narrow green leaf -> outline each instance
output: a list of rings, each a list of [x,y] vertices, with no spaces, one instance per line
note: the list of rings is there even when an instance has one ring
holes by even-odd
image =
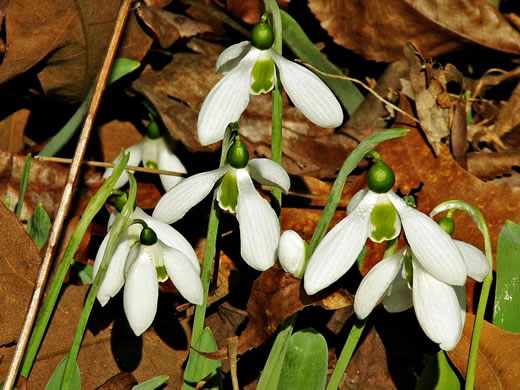
[[[497,260],[496,283],[493,324],[505,330],[516,333],[520,332],[520,259],[519,255],[520,251],[520,225],[508,220],[504,225],[499,235],[497,251]]]
[[[52,224],[50,218],[43,207],[42,203],[39,203],[36,208],[34,212],[29,219],[27,225],[27,230],[29,234],[35,242],[39,250],[44,246],[48,238],[49,232]]]
[[[77,110],[64,126],[38,154],[42,156],[55,156],[67,144],[77,131],[82,123],[88,110],[94,91],[94,86],[92,86],[85,99]],[[107,82],[107,86],[111,84],[127,74],[133,71],[139,67],[141,63],[125,58],[119,58],[114,61],[109,78]]]
[[[132,390],[154,390],[166,383],[168,382],[169,376],[165,375],[161,375],[148,380],[133,387]]]
[[[301,60],[315,67],[321,71],[326,73],[341,76],[345,75],[320,52],[310,40],[296,21],[285,11],[280,11],[283,29],[283,43]],[[354,84],[347,80],[333,78],[317,74],[329,87],[335,94],[350,116],[354,113],[364,99],[364,97]]]
[[[19,219],[20,218],[23,206],[25,195],[29,180],[31,163],[32,159],[32,155],[30,152],[26,157],[26,158],[20,184],[19,197],[15,212]]]
[[[435,355],[431,357],[419,378],[416,388],[416,390],[460,390],[462,387],[462,383],[454,368],[451,365],[446,356],[445,352],[441,350]]]
[[[53,373],[46,386],[44,390],[61,390],[61,384],[68,358],[68,353],[58,365]],[[71,386],[76,390],[81,390],[81,377],[79,368],[76,362],[75,365],[72,378]]]
[[[207,380],[206,384],[202,388],[214,390],[222,388],[221,365],[220,361],[206,358],[192,350],[190,353],[190,358],[186,367],[184,375],[184,384],[183,389],[185,390],[197,388],[197,384],[202,380]],[[218,348],[210,328],[205,328],[194,346],[195,349],[201,352],[215,352]]]
[[[297,312],[286,319],[282,324],[271,349],[270,353],[263,370],[258,384],[256,390],[262,390],[277,389],[280,376],[287,350],[291,337],[295,321],[297,317]]]
[[[93,268],[91,265],[73,260],[71,267],[76,271],[80,279],[84,285],[87,285],[92,284],[93,278]]]
[[[300,389],[313,390],[320,390],[324,389],[326,383],[328,363],[328,351],[327,344],[323,336],[313,329],[304,329],[293,334],[290,339],[289,344],[281,372],[279,383],[277,389],[282,390]]]

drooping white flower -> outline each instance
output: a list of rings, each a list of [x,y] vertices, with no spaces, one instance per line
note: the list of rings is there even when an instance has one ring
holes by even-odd
[[[234,168],[229,164],[215,170],[198,174],[185,179],[165,194],[158,203],[153,213],[153,217],[166,223],[172,223],[180,219],[194,206],[207,196],[218,181],[222,178],[218,192],[218,198],[221,208],[236,212],[240,230],[241,254],[246,263],[258,270],[264,271],[274,264],[280,235],[280,225],[276,214],[270,205],[258,192],[253,185],[252,178],[262,184],[276,186],[287,192],[290,186],[290,179],[285,170],[278,164],[268,159],[259,158],[250,160],[244,168]]]
[[[343,122],[342,108],[334,95],[323,81],[312,72],[304,67],[282,57],[270,48],[270,44],[265,48],[256,48],[248,40],[231,46],[222,52],[217,61],[216,68],[218,73],[224,74],[223,78],[216,84],[204,100],[199,114],[197,127],[199,140],[202,145],[207,145],[222,140],[226,128],[229,123],[238,121],[242,113],[248,105],[250,94],[258,95],[272,90],[276,81],[276,68],[278,69],[282,85],[295,106],[312,122],[323,127],[337,127]]]
[[[310,258],[304,276],[304,284],[306,292],[311,295],[325,288],[340,278],[353,264],[360,253],[368,237],[375,242],[393,239],[399,235],[402,226],[409,244],[415,256],[423,268],[431,275],[440,281],[448,284],[461,286],[465,283],[467,274],[462,255],[452,238],[431,218],[407,204],[391,190],[385,193],[376,193],[369,189],[365,189],[358,192],[352,199],[347,208],[347,217],[337,224],[322,240]]]
[[[278,250],[278,258],[283,269],[297,278],[302,278],[305,268],[307,257],[307,244],[299,235],[299,234],[292,230],[287,230],[281,235]]]
[[[426,335],[433,341],[439,344],[441,348],[448,351],[454,349],[461,337],[465,319],[466,307],[466,295],[465,286],[454,286],[440,281],[426,271],[411,249],[408,247],[382,260],[371,269],[362,281],[355,295],[354,309],[359,319],[365,319],[381,299],[386,310],[390,312],[401,312],[413,306],[418,320]],[[480,250],[464,242],[453,240],[462,255],[468,275],[478,281],[482,281],[490,271],[487,259]],[[412,267],[405,267],[407,255]]]
[[[163,135],[157,138],[151,138],[146,135],[138,143],[125,150],[130,153],[128,164],[130,166],[138,166],[142,161],[144,166],[148,168],[166,170],[181,173],[187,173],[186,169],[177,156],[172,152]],[[163,188],[167,191],[183,179],[179,176],[166,175],[160,174],[160,178]],[[125,170],[121,175],[114,188],[118,189],[124,186],[128,181],[128,175]],[[107,168],[103,176],[104,178],[108,178],[112,174],[113,168]],[[116,165],[119,160],[119,156],[112,162]]]
[[[200,278],[200,267],[196,254],[187,240],[174,228],[149,216],[137,207],[133,214],[131,219],[141,219],[157,234],[157,242],[152,245],[145,245],[140,242],[140,236],[143,226],[139,224],[133,224],[126,230],[117,245],[97,295],[98,300],[103,307],[124,285],[124,307],[126,316],[133,331],[138,336],[144,332],[152,323],[157,310],[158,290],[158,282],[163,282],[170,278],[182,296],[192,303],[197,304],[202,304],[203,298],[202,284]],[[94,264],[94,278],[100,267],[108,240],[108,234],[100,245]]]

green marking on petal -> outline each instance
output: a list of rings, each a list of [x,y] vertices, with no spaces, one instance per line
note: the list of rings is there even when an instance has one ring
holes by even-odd
[[[145,165],[146,168],[151,169],[158,169],[158,166],[156,162],[151,160],[147,160],[144,165]]]
[[[167,280],[168,278],[167,270],[166,270],[165,266],[158,266],[157,268],[156,266],[157,278],[159,282],[163,282]]]
[[[234,212],[237,204],[238,194],[238,190],[237,181],[235,175],[229,170],[224,176],[221,184],[220,191],[219,203],[221,208],[229,211]]]
[[[404,259],[404,268],[406,279],[407,280],[410,287],[413,287],[413,271],[412,258],[411,251],[407,248],[406,253]]]
[[[375,205],[370,217],[371,229],[370,236],[371,240],[378,243],[383,241],[392,239],[396,237],[398,233],[396,227],[398,215],[397,217],[397,212],[391,203],[379,203]]]
[[[275,65],[272,59],[270,57],[265,59],[261,59],[256,62],[253,68],[251,76],[251,93],[257,95],[261,93],[266,93],[272,90],[274,86],[275,76]]]

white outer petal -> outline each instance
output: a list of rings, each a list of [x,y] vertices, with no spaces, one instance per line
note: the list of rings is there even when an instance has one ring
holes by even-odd
[[[372,268],[363,279],[359,286],[355,295],[354,306],[354,310],[359,319],[365,319],[382,299],[393,280],[398,276],[399,272],[402,268],[404,249],[393,255],[383,259]]]
[[[343,112],[340,104],[335,96],[326,84],[316,75],[304,67],[286,59],[276,53],[271,49],[269,52],[278,67],[282,84],[287,93],[294,104],[306,117],[314,123],[322,127],[338,127],[343,121]]]
[[[133,215],[133,218],[143,219],[148,225],[157,235],[158,239],[167,246],[174,248],[182,252],[190,261],[198,272],[200,272],[200,264],[193,248],[183,235],[171,226],[152,217],[147,214],[140,208],[136,208]]]
[[[137,336],[141,335],[152,323],[157,310],[158,290],[157,274],[152,257],[152,247],[144,245],[140,245],[137,256],[128,273],[124,289],[124,310],[129,323],[132,329]]]
[[[412,292],[409,286],[408,282],[404,276],[404,268],[401,268],[401,270],[393,281],[390,285],[385,295],[382,300],[383,305],[388,312],[393,313],[402,312],[409,309],[413,306]]]
[[[304,276],[304,286],[307,294],[312,295],[332,284],[348,271],[357,258],[366,242],[368,235],[368,221],[378,195],[369,191],[355,210],[328,232],[318,246],[309,260]]]
[[[459,338],[461,337],[463,332],[466,316],[466,286],[453,286],[454,289],[458,299],[460,311],[461,319],[461,326]]]
[[[462,241],[454,240],[455,244],[461,253],[465,263],[467,271],[468,276],[472,278],[477,281],[482,282],[489,273],[490,269],[489,263],[487,257],[477,248],[467,243]]]
[[[393,191],[389,191],[387,195],[398,212],[409,244],[414,254],[423,267],[434,277],[443,282],[453,285],[464,285],[466,281],[467,275],[466,266],[461,254],[450,235],[449,235],[431,218],[419,211],[409,206],[398,196]]]
[[[440,344],[440,348],[447,351],[454,349],[460,339],[462,328],[460,304],[453,286],[449,285],[438,280],[427,272],[414,257],[412,261],[413,267],[413,302],[417,318],[425,334],[433,341]]]
[[[276,186],[286,193],[289,191],[290,185],[290,180],[289,176],[283,167],[279,164],[267,158],[257,158],[249,161],[247,166],[249,169],[251,177],[256,181],[261,184],[272,186]]]
[[[143,146],[144,143],[142,139],[141,141],[125,150],[125,152],[130,153],[130,156],[127,165],[130,166],[138,166],[142,160]],[[118,189],[122,187],[128,182],[128,175],[125,169],[113,188]],[[114,168],[107,168],[102,176],[106,179],[112,175]],[[120,155],[113,162],[113,164],[117,164],[120,159]]]
[[[175,186],[162,196],[152,214],[154,218],[166,223],[172,223],[182,218],[189,210],[206,197],[213,188],[215,184],[229,169],[229,164],[215,170],[198,174],[185,179]]]
[[[278,255],[281,266],[287,272],[298,278],[302,278],[306,259],[306,247],[304,241],[299,235],[299,234],[292,230],[287,230],[281,235],[278,250]]]
[[[190,260],[179,250],[163,245],[163,260],[168,274],[174,285],[185,299],[194,304],[201,305],[203,302],[203,288],[200,278],[199,269],[195,268]]]
[[[202,105],[198,118],[197,128],[199,141],[203,145],[208,145],[222,140],[227,126],[231,122],[237,122],[249,102],[251,79],[251,72],[260,52],[258,49],[251,48],[248,53],[233,70],[228,73],[217,83],[206,97]]]
[[[251,43],[248,41],[243,41],[233,45],[225,49],[219,56],[216,63],[216,73],[226,74],[238,65],[243,58],[247,53],[251,47]]]
[[[240,230],[241,254],[245,262],[252,267],[258,270],[263,271],[273,266],[276,260],[277,249],[280,236],[280,227],[278,218],[275,212],[267,201],[263,199],[255,188],[249,175],[248,169],[237,169],[236,174],[238,189],[238,197],[236,209],[236,214]]]
[[[351,214],[359,204],[369,190],[370,189],[366,188],[359,191],[355,194],[352,197],[347,206],[347,215]]]
[[[159,169],[171,171],[181,173],[188,173],[185,167],[177,156],[173,153],[163,137],[162,137],[154,141],[159,144],[158,147],[157,164]],[[160,180],[166,192],[182,180],[181,176],[162,175],[161,173]]]

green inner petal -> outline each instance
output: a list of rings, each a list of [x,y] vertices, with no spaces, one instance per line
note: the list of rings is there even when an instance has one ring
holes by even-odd
[[[256,95],[262,93],[266,93],[272,90],[274,86],[275,76],[275,65],[271,58],[263,60],[258,60],[255,64],[252,71],[251,78],[251,92]]]
[[[166,270],[165,266],[156,266],[157,278],[159,282],[163,282],[167,280],[168,278],[167,270]]]
[[[225,175],[222,181],[220,194],[219,203],[222,209],[228,210],[234,212],[237,204],[238,194],[238,188],[236,178],[229,170]]]
[[[151,160],[147,160],[144,165],[145,165],[146,168],[153,169],[158,169],[158,166],[156,162]]]
[[[396,237],[398,232],[396,230],[397,212],[391,203],[380,203],[376,204],[371,214],[370,220],[372,227],[370,237],[373,242],[380,242],[392,239]]]

